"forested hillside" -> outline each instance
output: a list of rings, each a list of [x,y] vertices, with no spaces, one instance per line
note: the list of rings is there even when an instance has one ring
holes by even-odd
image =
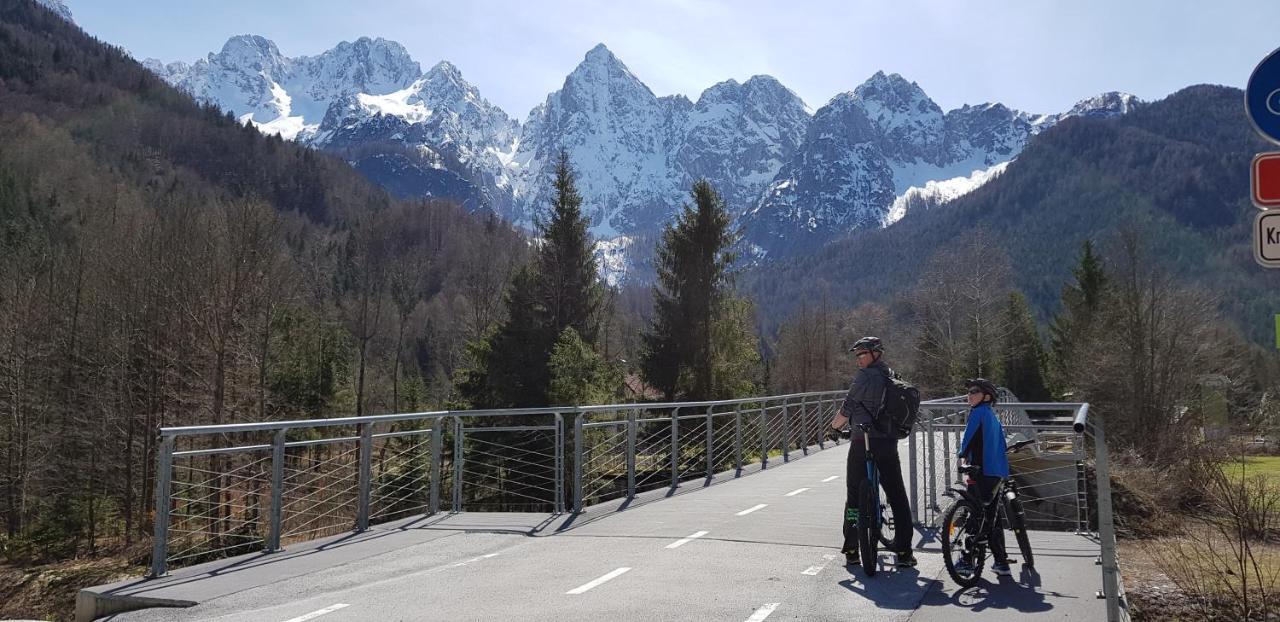
[[[341,161],[248,128],[172,89],[124,54],[28,0],[0,2],[0,411],[0,514],[5,522],[0,548],[9,560],[27,562],[123,548],[140,557],[149,524],[157,427],[257,419],[293,419],[403,410],[442,404],[452,397],[452,378],[467,341],[479,338],[502,317],[501,297],[511,272],[525,260],[527,245],[511,228],[495,220],[480,221],[450,203],[397,202]]]
[[[915,285],[927,260],[936,252],[955,248],[963,234],[980,229],[991,234],[991,244],[1002,248],[1012,262],[1014,284],[1025,293],[1042,325],[1059,307],[1059,294],[1083,240],[1094,240],[1106,255],[1119,229],[1133,228],[1150,244],[1153,258],[1177,274],[1179,281],[1202,292],[1256,344],[1273,343],[1273,314],[1280,309],[1280,272],[1259,268],[1252,259],[1248,224],[1256,211],[1249,203],[1248,170],[1253,153],[1268,149],[1249,127],[1241,108],[1242,92],[1228,87],[1193,86],[1123,116],[1108,119],[1072,118],[1034,138],[1001,177],[941,208],[912,211],[903,221],[884,229],[856,233],[823,248],[819,253],[748,274],[743,285],[762,308],[766,324],[782,320],[803,303],[818,304],[825,292],[832,303],[891,302]]]

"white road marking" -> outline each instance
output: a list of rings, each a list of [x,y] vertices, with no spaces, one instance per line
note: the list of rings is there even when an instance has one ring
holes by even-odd
[[[691,535],[666,546],[667,549],[673,549],[683,545],[697,538],[707,535],[709,531],[698,531]]]
[[[754,614],[745,622],[763,622],[781,603],[768,603],[754,612]]]
[[[743,516],[745,515],[767,507],[768,504],[760,504],[745,510],[737,513],[736,516]]]
[[[464,566],[481,560],[490,558],[498,555],[497,553],[485,555],[449,565],[441,568],[437,568],[436,570],[441,570],[449,568],[454,568]]]
[[[837,555],[828,554],[823,556],[824,560],[822,564],[816,566],[812,566],[802,572],[805,575],[815,576],[819,573],[829,564],[831,560],[836,559]]]
[[[629,571],[632,568],[624,567],[615,570],[601,577],[579,587],[569,591],[565,594],[581,594]]]
[[[821,481],[823,482],[823,483],[832,481],[836,479],[840,476],[831,476]]]
[[[339,603],[286,621],[287,622],[302,622],[348,607],[349,604]]]
[[[802,488],[785,494],[784,496],[788,496],[788,497],[797,495],[801,493],[810,489],[811,488]]]

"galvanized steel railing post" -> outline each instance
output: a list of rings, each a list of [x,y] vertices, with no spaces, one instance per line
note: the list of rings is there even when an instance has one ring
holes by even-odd
[[[813,430],[809,425],[809,418],[806,399],[802,397],[799,407],[800,411],[800,421],[802,434],[801,441],[801,447],[803,455],[808,455],[809,451],[809,432]]]
[[[707,427],[706,434],[706,477],[710,480],[713,476],[713,446],[714,442],[713,421],[713,407],[708,406],[706,416],[706,423]]]
[[[790,435],[790,421],[789,398],[784,398],[782,409],[782,454],[784,463],[789,462],[789,451],[791,438]]]
[[[760,423],[759,425],[762,456],[761,463],[761,471],[767,468],[769,449],[767,412],[768,414],[768,401],[766,400],[760,404]]]
[[[674,488],[678,487],[679,475],[679,459],[680,455],[678,421],[678,415],[680,408],[676,406],[673,410],[671,418],[671,487]]]
[[[439,512],[440,494],[442,475],[442,435],[444,419],[439,418],[434,420],[432,427],[432,432],[430,462],[430,492],[429,511],[431,515]]]
[[[627,495],[629,499],[636,497],[636,451],[637,433],[636,410],[629,410],[627,417],[627,453],[626,457],[627,471]]]
[[[287,429],[280,429],[275,434],[272,447],[272,472],[270,518],[268,537],[265,549],[268,553],[281,550],[283,503],[284,472],[286,455],[286,445]]]
[[[735,477],[741,476],[743,458],[742,451],[742,426],[740,404],[735,404],[734,420],[735,442]]]
[[[162,436],[159,451],[159,467],[156,474],[153,556],[150,577],[155,578],[163,576],[167,573],[167,537],[170,519],[172,466],[174,447],[174,436]]]
[[[1102,417],[1095,417],[1093,424],[1095,432],[1095,462],[1098,493],[1099,531],[1101,542],[1103,582],[1103,596],[1107,601],[1106,605],[1108,622],[1118,622],[1120,618],[1119,574],[1116,557],[1116,544],[1113,520],[1110,483],[1109,478],[1109,458],[1105,435],[1105,425]]]
[[[931,417],[928,424],[928,435],[926,441],[926,453],[928,458],[926,475],[927,479],[926,484],[926,495],[928,499],[928,503],[927,508],[934,517],[939,509],[937,505],[936,458],[936,443],[934,427]]]
[[[909,465],[909,473],[910,505],[911,511],[915,524],[922,524],[922,519],[920,513],[919,501],[918,468],[917,462],[918,460],[917,437],[920,432],[919,425],[908,437]]]
[[[564,480],[565,476],[564,461],[564,442],[565,436],[563,415],[557,411],[555,415],[555,477],[554,481],[555,499],[553,506],[555,514],[564,514]],[[575,422],[579,422],[584,416],[582,412],[575,408],[574,417]],[[580,470],[575,464],[575,472]]]
[[[574,477],[574,512],[578,513],[582,511],[583,501],[582,478],[584,451],[583,433],[584,433],[582,418],[578,416],[574,423],[574,450],[575,454]]]
[[[361,423],[360,428],[359,455],[359,479],[358,483],[359,491],[356,527],[357,532],[367,531],[369,524],[371,483],[372,475],[371,471],[372,449],[372,423]]]
[[[1075,459],[1076,473],[1076,534],[1081,535],[1089,532],[1087,521],[1087,477],[1083,452],[1082,435],[1077,433],[1072,438],[1072,452]]]
[[[454,473],[453,490],[452,513],[458,513],[462,511],[462,479],[464,460],[463,452],[464,432],[463,424],[460,417],[454,417],[455,426],[454,443],[453,467]]]
[[[945,478],[944,485],[951,482],[954,477],[951,464],[952,463],[951,440],[954,433],[950,427],[947,427],[942,434],[943,440],[943,452],[944,468],[943,477]],[[941,494],[945,496],[949,495],[949,488],[944,488]],[[946,425],[951,423],[950,414],[946,420]]]

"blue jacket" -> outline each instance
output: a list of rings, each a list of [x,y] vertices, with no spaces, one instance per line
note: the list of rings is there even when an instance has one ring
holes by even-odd
[[[1007,447],[1002,426],[990,405],[984,402],[970,411],[963,439],[960,446],[959,455],[964,458],[971,464],[979,465],[986,476],[1009,477],[1009,465],[1006,453]]]

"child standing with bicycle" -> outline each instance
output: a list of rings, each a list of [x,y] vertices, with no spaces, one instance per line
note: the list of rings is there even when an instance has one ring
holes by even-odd
[[[998,400],[998,390],[994,384],[982,378],[966,380],[967,402],[971,408],[959,453],[961,461],[981,469],[981,473],[976,475],[968,490],[983,502],[984,513],[970,520],[981,520],[981,525],[970,525],[965,529],[971,534],[985,534],[987,528],[997,520],[998,500],[993,497],[1003,480],[1010,475],[1005,436],[1002,426],[992,407]],[[995,524],[989,543],[995,562],[991,568],[996,575],[1011,576],[1011,572],[1005,546],[1003,528]],[[972,569],[960,568],[962,573]],[[960,564],[967,564],[967,560],[961,560]]]

